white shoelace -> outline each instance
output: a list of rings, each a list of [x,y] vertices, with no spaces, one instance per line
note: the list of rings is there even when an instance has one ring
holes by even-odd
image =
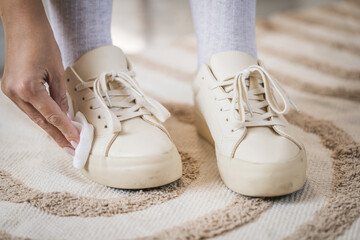
[[[298,112],[299,110],[293,101],[289,97],[274,78],[273,79],[263,66],[256,65],[252,65],[242,71],[241,71],[234,76],[227,77],[221,80],[212,82],[209,87],[212,89],[222,86],[225,92],[222,96],[216,98],[216,100],[220,100],[229,99],[231,102],[231,108],[222,108],[221,111],[230,111],[230,116],[227,120],[233,124],[233,132],[243,127],[264,126],[283,125],[282,121],[275,120],[271,118],[277,114],[286,114],[289,110],[289,104],[291,104]],[[259,86],[264,86],[249,90],[250,82],[249,76],[256,71],[260,74],[261,79],[257,79]],[[280,98],[284,107],[281,109],[278,105],[275,99],[274,90]]]
[[[79,84],[75,87],[77,91],[92,87],[92,91],[84,96],[82,100],[86,101],[95,98],[97,99],[96,103],[90,107],[91,109],[102,108],[105,110],[105,117],[107,124],[105,127],[110,128],[114,133],[121,131],[121,121],[145,115],[154,115],[159,121],[164,122],[170,115],[166,108],[162,106],[159,102],[145,95],[134,78],[136,74],[132,71],[117,71],[115,72],[104,72],[98,77]],[[109,89],[109,83],[116,82],[120,83],[120,87],[113,89]]]

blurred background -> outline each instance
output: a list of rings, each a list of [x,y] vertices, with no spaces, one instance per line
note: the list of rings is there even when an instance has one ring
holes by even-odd
[[[114,44],[120,46],[126,53],[133,54],[139,53],[144,50],[147,46],[160,44],[174,40],[182,36],[192,34],[193,30],[189,0],[114,0],[112,26],[112,36]],[[257,17],[262,18],[276,13],[310,7],[325,3],[337,2],[339,0],[257,0]],[[0,36],[0,71],[2,76],[4,61],[4,35],[1,23]],[[43,0],[45,7],[47,6],[47,0]]]

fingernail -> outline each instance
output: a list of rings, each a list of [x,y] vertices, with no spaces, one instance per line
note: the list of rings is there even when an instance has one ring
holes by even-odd
[[[76,155],[75,154],[75,151],[71,148],[67,147],[62,148],[69,154],[72,156]]]
[[[76,149],[76,148],[78,145],[79,144],[74,141],[70,141],[71,145]]]

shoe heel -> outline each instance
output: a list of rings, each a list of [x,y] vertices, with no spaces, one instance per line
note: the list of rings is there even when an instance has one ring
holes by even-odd
[[[212,136],[205,120],[201,113],[200,114],[199,110],[195,109],[194,120],[195,124],[198,134],[206,140],[213,145],[215,145]]]

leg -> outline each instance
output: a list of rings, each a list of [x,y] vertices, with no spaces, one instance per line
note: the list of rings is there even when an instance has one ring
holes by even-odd
[[[256,59],[257,55],[255,37],[255,24],[256,0],[190,0],[192,11],[195,31],[197,36],[198,46],[198,65],[206,63],[213,54],[226,51],[240,51],[249,54]]]
[[[50,21],[62,55],[63,63],[65,68],[71,65],[84,53],[94,48],[112,44],[111,35],[112,0],[107,0],[103,1],[97,0],[84,1],[60,0],[49,0],[50,17]]]
[[[258,197],[267,197],[285,195],[301,189],[304,184],[306,175],[306,154],[303,145],[287,133],[286,122],[282,122],[282,115],[288,111],[292,102],[264,67],[261,61],[257,61],[255,38],[255,0],[191,0],[194,18],[195,28],[198,40],[199,70],[193,83],[195,112],[195,124],[198,130],[199,134],[215,146],[216,150],[217,163],[221,177],[225,185],[232,190],[244,195]],[[278,104],[276,97],[283,102]]]

